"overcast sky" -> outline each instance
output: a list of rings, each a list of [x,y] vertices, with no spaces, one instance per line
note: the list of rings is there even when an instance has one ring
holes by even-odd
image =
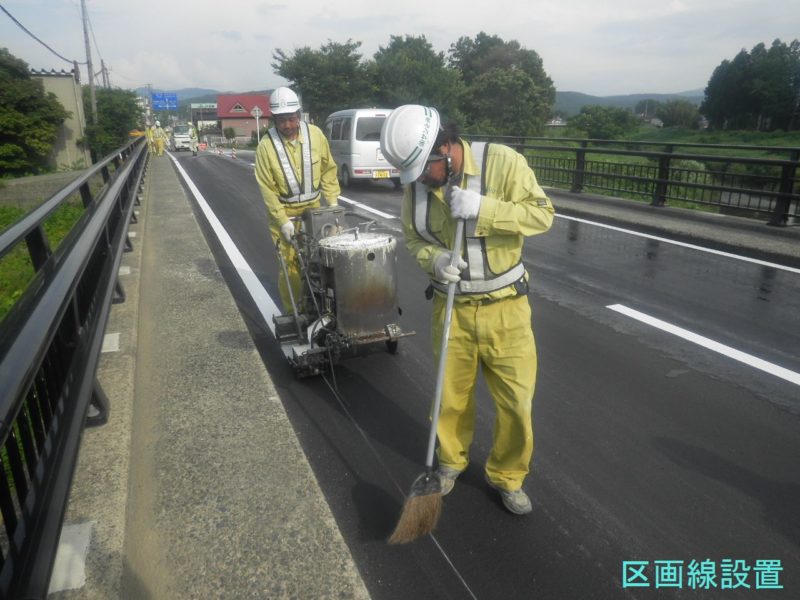
[[[359,41],[363,58],[369,58],[394,35],[424,35],[436,51],[445,51],[461,36],[474,37],[481,31],[517,42],[541,55],[545,69],[559,91],[576,91],[600,96],[637,93],[670,93],[704,88],[715,67],[740,51],[778,38],[787,43],[800,36],[800,3],[796,0],[586,0],[495,1],[467,3],[453,0],[351,0],[337,1],[231,0],[85,0],[94,33],[91,45],[96,72],[102,58],[110,72],[111,85],[131,89],[150,84],[159,89],[197,87],[239,92],[271,88],[285,83],[270,67],[272,53],[277,47],[289,53],[305,45],[315,50],[327,42]],[[29,30],[65,58],[86,61],[79,0],[0,0],[0,4]],[[5,13],[0,12],[0,44],[35,69],[70,67],[21,30]]]

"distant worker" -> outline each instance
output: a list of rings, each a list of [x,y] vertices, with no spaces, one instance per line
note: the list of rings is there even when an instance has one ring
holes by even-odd
[[[537,361],[528,296],[528,276],[522,260],[524,238],[548,231],[554,219],[554,208],[522,155],[502,144],[468,143],[460,138],[455,126],[441,127],[438,111],[429,107],[406,105],[395,109],[382,125],[381,148],[386,159],[399,170],[401,183],[406,184],[401,216],[408,250],[431,279],[429,291],[433,298],[432,334],[434,353],[439,354],[448,283],[456,284],[438,427],[438,472],[443,496],[452,490],[457,478],[468,466],[476,412],[474,393],[479,369],[483,374],[495,406],[493,444],[484,466],[487,484],[498,491],[506,510],[521,515],[532,511],[531,501],[522,487],[529,470],[534,448],[532,406],[536,379]],[[452,251],[457,220],[465,220],[462,256],[453,261]]]
[[[145,131],[147,142],[148,149],[150,153],[154,153],[155,151],[153,132],[154,126],[152,125],[145,125]]]
[[[159,121],[157,120],[154,127],[153,132],[153,136],[156,149],[157,156],[162,156],[164,152],[165,147],[167,140],[167,136],[165,132],[162,128]]]
[[[188,125],[189,128],[190,146],[193,156],[197,156],[198,144],[198,136],[196,131],[191,121]]]
[[[274,125],[262,139],[257,147],[255,175],[268,211],[270,232],[274,245],[281,241],[281,250],[286,261],[294,297],[299,299],[302,288],[300,268],[292,245],[296,231],[292,218],[301,216],[306,209],[321,207],[321,197],[331,206],[337,205],[340,189],[337,177],[337,169],[327,140],[322,131],[314,125],[301,121],[301,106],[296,93],[286,87],[279,87],[272,92],[269,101]],[[286,314],[292,312],[291,298],[284,278],[279,276],[279,291]]]

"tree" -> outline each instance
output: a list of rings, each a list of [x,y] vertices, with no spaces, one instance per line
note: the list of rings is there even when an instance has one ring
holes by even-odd
[[[470,127],[491,127],[493,131],[519,135],[535,135],[541,133],[555,99],[555,89],[551,80],[544,70],[542,60],[535,51],[522,48],[516,40],[507,42],[496,36],[491,36],[481,31],[474,40],[463,36],[449,48],[449,65],[458,70],[466,86],[464,107]],[[516,117],[503,116],[503,112],[512,112]],[[516,118],[516,126],[511,122]],[[491,100],[496,94],[497,100]]]
[[[406,35],[405,37],[392,36],[387,47],[380,47],[369,67],[379,103],[391,108],[410,103],[434,106],[449,120],[457,122],[463,120],[458,107],[463,88],[457,71],[447,68],[443,52],[436,53],[424,35],[418,37]]]
[[[661,107],[661,102],[653,99],[645,99],[637,102],[634,110],[637,115],[641,115],[646,120],[650,119],[657,114],[658,109]]]
[[[609,140],[621,138],[637,129],[639,125],[638,119],[629,109],[611,106],[588,105],[581,108],[580,114],[570,119],[569,124],[583,131],[586,136],[593,139],[605,139]]]
[[[327,115],[337,110],[360,105],[371,105],[373,93],[369,80],[366,66],[361,62],[361,55],[357,52],[362,43],[349,40],[343,44],[330,41],[317,50],[306,47],[296,49],[290,57],[281,49],[275,49],[272,66],[275,73],[288,80],[290,86],[301,98],[303,110],[310,113],[312,120],[321,122]]]
[[[59,128],[69,115],[53,93],[45,93],[42,82],[30,76],[27,63],[15,57],[6,48],[0,48],[0,171],[17,176],[39,173],[47,169],[47,158],[57,138]]]
[[[798,105],[800,101],[800,41],[795,40],[788,45],[776,39],[768,50],[763,43],[756,45],[750,53],[743,49],[731,60],[724,60],[714,71],[705,90],[705,97],[700,109],[714,128],[733,128],[766,130],[773,129],[790,129],[798,127]]]
[[[683,99],[673,99],[659,105],[655,114],[663,123],[665,127],[680,127],[690,129],[697,127],[700,115],[696,106],[690,101]]]
[[[135,92],[129,90],[101,88],[95,90],[97,108],[97,124],[87,124],[86,131],[86,141],[94,162],[129,142],[129,132],[136,127],[140,119],[141,110],[138,105]],[[84,86],[83,94],[85,114],[91,114],[90,97],[88,86]]]

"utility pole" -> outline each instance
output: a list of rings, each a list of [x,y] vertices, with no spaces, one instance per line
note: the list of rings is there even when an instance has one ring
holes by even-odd
[[[92,116],[92,123],[97,125],[97,106],[95,89],[94,84],[94,74],[89,40],[88,27],[88,18],[85,4],[85,0],[81,0],[81,5],[83,21],[83,26],[87,60],[87,68],[89,81]]]
[[[111,85],[110,84],[110,80],[108,72],[103,59],[101,59],[101,70],[103,81],[103,85],[106,89],[110,89]]]

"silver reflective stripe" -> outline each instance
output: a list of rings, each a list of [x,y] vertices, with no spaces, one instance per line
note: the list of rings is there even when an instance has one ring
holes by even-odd
[[[430,205],[428,191],[425,185],[415,181],[414,188],[414,201],[412,207],[413,224],[415,229],[420,236],[431,244],[442,245],[442,242],[435,237],[428,229],[428,220]]]
[[[467,220],[465,229],[466,233],[466,242],[465,247],[468,265],[468,280],[484,280],[486,272],[482,239],[474,237],[477,226],[477,218]],[[483,159],[486,147],[486,142],[476,142],[470,145],[478,168],[478,173],[474,176],[469,177],[465,188],[481,195],[482,189],[483,172],[482,171]]]
[[[461,293],[486,293],[498,290],[508,286],[521,279],[525,273],[524,264],[520,262],[509,270],[504,273],[487,280],[461,280],[459,283],[459,289]]]
[[[302,193],[282,140],[275,127],[268,131],[271,138],[288,187],[290,192],[290,197],[280,197],[281,202],[288,203],[295,203],[313,200],[319,196],[319,190],[313,190],[313,175],[311,163],[311,141],[308,127],[306,123],[301,121],[300,126],[305,143],[302,144],[302,172],[303,188]]]

